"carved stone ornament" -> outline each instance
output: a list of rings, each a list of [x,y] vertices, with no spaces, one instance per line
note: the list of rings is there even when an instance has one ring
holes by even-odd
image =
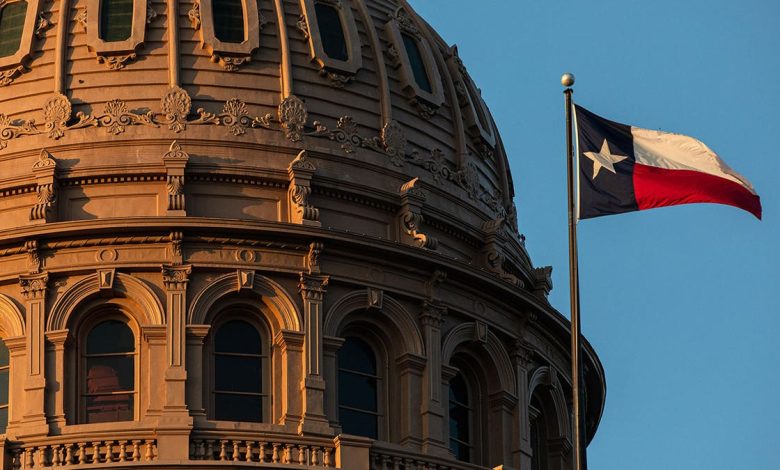
[[[402,31],[411,35],[418,39],[422,38],[420,32],[407,12],[403,7],[398,7],[393,14],[391,18],[397,22],[399,27]]]
[[[45,101],[43,108],[45,124],[45,129],[49,138],[57,140],[63,137],[67,124],[71,117],[72,111],[72,107],[68,98],[61,94],[56,94]]]
[[[198,1],[194,1],[192,8],[188,12],[188,17],[192,26],[196,31],[200,29],[201,25],[200,3]]]
[[[102,114],[94,115],[87,115],[81,112],[77,113],[78,122],[67,129],[75,129],[89,127],[103,127],[109,135],[119,135],[125,132],[128,126],[139,125],[143,125],[153,127],[160,127],[154,121],[154,114],[151,110],[145,114],[140,114],[134,113],[127,109],[127,104],[121,100],[115,99],[107,102],[104,106]]]
[[[19,277],[20,286],[24,297],[29,300],[35,300],[42,299],[45,297],[48,281],[48,273],[40,273],[38,274],[23,275]]]
[[[0,86],[6,86],[11,84],[17,76],[24,72],[26,68],[22,65],[19,65],[6,70],[0,71]]]
[[[174,140],[169,147],[169,150],[164,154],[163,159],[185,160],[186,162],[190,157],[188,153],[182,149],[181,145],[175,140]]]
[[[147,0],[146,15],[146,24],[150,24],[158,15],[157,11],[153,8],[151,0]]]
[[[383,127],[381,135],[382,143],[386,152],[395,166],[403,166],[406,152],[407,140],[402,126],[396,121],[392,120]]]
[[[305,15],[300,15],[298,20],[296,24],[297,29],[301,32],[304,40],[308,40],[310,36],[309,26],[308,25],[307,20]]]
[[[42,149],[38,159],[33,165],[33,171],[41,169],[47,169],[56,167],[56,162],[51,155],[46,149]]]
[[[401,186],[400,191],[402,202],[399,218],[402,232],[405,236],[406,242],[417,246],[433,250],[437,248],[439,241],[435,238],[422,232],[421,226],[424,219],[421,210],[426,197],[424,192],[417,186],[419,179],[415,178]]]
[[[42,269],[42,262],[39,249],[39,244],[37,240],[29,240],[25,242],[25,249],[27,253],[28,257],[27,263],[28,273],[33,274],[40,273]]]
[[[36,188],[36,204],[31,208],[30,219],[31,221],[40,220],[46,220],[47,216],[53,205],[56,199],[56,195],[53,183],[47,183],[43,184],[38,184]]]
[[[180,265],[183,261],[183,254],[182,247],[183,237],[183,233],[179,231],[174,231],[169,234],[170,245],[170,249],[171,261],[173,265]]]
[[[308,118],[308,114],[304,102],[294,95],[290,95],[281,102],[278,109],[278,113],[279,121],[286,134],[286,137],[293,142],[297,142],[301,140],[304,127]]]
[[[74,19],[82,28],[85,32],[87,30],[88,14],[87,8],[85,5],[85,7],[81,9]]]
[[[129,62],[137,58],[137,54],[135,52],[126,54],[118,55],[98,55],[97,58],[98,63],[104,64],[111,70],[119,70],[124,68],[127,64]]]
[[[324,247],[323,243],[319,242],[312,242],[309,247],[309,251],[306,258],[306,263],[308,270],[309,274],[320,273],[320,258],[322,251]]]
[[[312,301],[321,302],[326,291],[325,289],[329,282],[329,276],[317,275],[312,275],[304,273],[301,273],[299,283],[299,291],[305,300]]]
[[[367,297],[367,301],[366,308],[369,309],[380,310],[383,308],[383,304],[384,290],[375,288],[368,287],[366,293]]]
[[[39,39],[43,39],[45,31],[51,26],[51,22],[47,19],[45,13],[42,11],[40,11],[36,23],[35,36]]]
[[[184,266],[180,265],[164,265],[162,268],[163,282],[167,290],[184,290],[189,280],[189,277],[192,271],[192,267],[188,265]]]
[[[308,159],[306,151],[302,150],[288,167],[288,176],[290,181],[290,185],[288,191],[290,206],[290,219],[292,223],[307,225],[319,226],[319,210],[310,203],[311,187],[311,179],[316,170],[314,163]]]
[[[534,268],[533,273],[535,292],[539,295],[546,297],[548,296],[553,287],[552,274],[553,266],[545,266],[543,267]]]
[[[250,290],[254,288],[255,270],[239,269],[237,272],[237,278],[238,282],[237,289],[239,291],[246,290]]]
[[[115,278],[115,269],[111,269],[101,269],[97,271],[98,279],[98,285],[100,290],[112,290]]]
[[[163,97],[161,101],[161,106],[167,122],[169,129],[177,133],[183,132],[186,128],[187,117],[192,107],[192,102],[188,93],[180,87],[175,86],[170,88],[168,92]]]

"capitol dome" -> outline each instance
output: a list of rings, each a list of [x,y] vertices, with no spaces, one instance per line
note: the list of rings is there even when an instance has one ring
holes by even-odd
[[[219,468],[228,465],[396,470],[502,468],[527,469],[567,468],[571,457],[569,322],[548,303],[552,268],[532,265],[519,230],[507,157],[493,118],[457,52],[402,0],[0,0],[0,387],[0,468],[164,466]],[[598,357],[587,343],[584,356],[587,437],[593,438],[603,409],[606,379]]]

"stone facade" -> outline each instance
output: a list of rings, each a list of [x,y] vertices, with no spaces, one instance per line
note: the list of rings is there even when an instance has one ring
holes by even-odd
[[[0,469],[81,465],[93,468],[267,466],[283,468],[422,469],[531,468],[532,459],[551,469],[567,468],[570,452],[568,323],[548,302],[551,269],[533,267],[518,229],[507,159],[497,130],[455,48],[448,45],[402,0],[243,0],[246,41],[226,44],[215,37],[212,13],[218,1],[133,0],[133,28],[128,40],[108,43],[99,39],[99,0],[29,0],[18,53],[0,59],[0,337],[9,350],[8,425],[0,441]],[[218,421],[214,414],[214,326],[223,321],[229,311],[257,324],[269,352],[263,378],[268,398],[262,422]],[[134,337],[131,421],[86,423],[84,366],[87,335],[96,322],[108,317],[122,320]],[[342,433],[339,417],[338,355],[346,337],[360,337],[373,347],[378,363],[378,440]],[[458,461],[450,450],[449,383],[459,373],[469,382],[471,462]],[[316,15],[318,1],[339,9],[350,60],[331,60],[323,50]],[[601,415],[605,393],[604,373],[594,350],[585,345],[587,432],[592,439]],[[404,40],[415,40],[432,87],[427,91],[416,82]]]

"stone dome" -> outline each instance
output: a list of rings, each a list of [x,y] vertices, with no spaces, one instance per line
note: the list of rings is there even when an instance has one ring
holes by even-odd
[[[532,421],[546,419],[551,462],[568,460],[568,323],[548,302],[551,267],[533,267],[518,229],[509,164],[496,125],[458,54],[402,0],[0,0],[0,89],[0,334],[16,361],[6,448],[21,466],[40,449],[43,466],[54,465],[79,442],[98,434],[86,450],[119,459],[118,451],[98,438],[112,428],[89,423],[78,394],[78,348],[99,311],[126,322],[140,346],[137,368],[160,372],[139,380],[128,416],[135,420],[124,446],[139,441],[152,460],[218,460],[235,447],[234,460],[265,462],[275,438],[294,456],[279,459],[312,464],[369,446],[372,463],[407,459],[399,468],[430,464],[456,469],[446,430],[446,399],[439,387],[469,368],[490,406],[479,412],[484,429],[502,428],[492,438],[469,444],[471,464],[525,468],[532,453]],[[238,306],[265,318],[257,328],[273,347],[267,358],[273,369],[263,423],[222,425],[210,407],[208,353],[215,347],[208,331],[224,323],[222,312]],[[349,334],[387,344],[380,355],[398,376],[382,378],[411,405],[386,404],[373,445],[338,440],[337,352]],[[602,413],[605,390],[604,373],[589,344],[585,356],[588,434],[592,439]],[[166,392],[158,397],[144,395],[157,387]],[[267,438],[267,454],[256,449]]]

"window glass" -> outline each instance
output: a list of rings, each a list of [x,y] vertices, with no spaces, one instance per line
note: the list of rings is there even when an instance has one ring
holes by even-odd
[[[242,43],[245,39],[245,33],[244,10],[242,0],[214,0],[212,3],[212,10],[214,26],[214,30],[216,38],[223,42],[230,43]]]
[[[7,57],[13,55],[19,50],[27,9],[27,1],[19,1],[5,5],[0,10],[0,57]]]
[[[449,418],[450,440],[450,448],[453,453],[458,459],[466,462],[471,461],[472,445],[472,440],[470,427],[472,410],[467,387],[465,382],[461,374],[457,374],[450,382],[449,393]]]
[[[531,408],[537,411],[531,419],[530,424],[530,443],[532,451],[531,466],[531,470],[545,470],[547,468],[547,455],[546,448],[547,434],[544,417],[541,413],[542,408],[541,404],[535,395],[531,402]]]
[[[117,320],[107,320],[92,328],[87,337],[84,359],[86,370],[86,385],[83,396],[85,405],[86,423],[92,423],[134,420],[135,368],[135,341],[133,333],[125,323]]]
[[[372,349],[362,339],[351,337],[346,339],[338,355],[338,379],[339,419],[344,433],[363,436],[378,439],[378,382],[376,358]]]
[[[9,384],[9,353],[7,347],[4,342],[0,339],[0,434],[4,433],[8,423]]]
[[[218,420],[253,422],[261,422],[263,418],[263,403],[267,398],[263,392],[263,367],[262,340],[257,328],[246,322],[238,320],[231,320],[220,326],[216,333],[214,343],[214,417]]]
[[[324,4],[319,2],[315,4],[316,16],[323,48],[328,57],[338,60],[345,61],[349,59],[345,35],[338,10],[331,5]]]
[[[425,65],[420,48],[416,39],[407,33],[402,33],[403,42],[406,50],[415,80],[419,88],[429,93],[432,93],[432,88]]]
[[[99,37],[104,41],[108,42],[123,41],[129,39],[132,33],[133,11],[133,0],[101,0],[100,5],[100,22]]]

